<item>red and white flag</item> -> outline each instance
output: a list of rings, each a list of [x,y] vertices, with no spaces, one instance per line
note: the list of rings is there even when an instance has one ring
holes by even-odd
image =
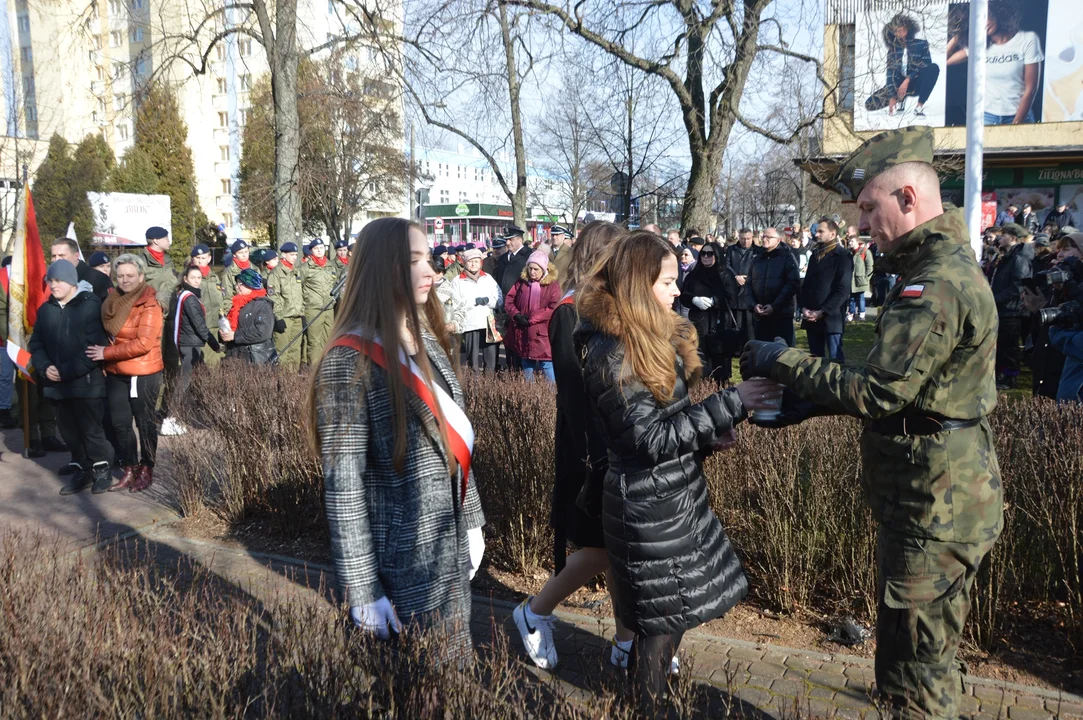
[[[37,225],[30,188],[24,184],[19,204],[16,230],[9,273],[8,336],[6,343],[8,356],[28,378],[31,372],[28,341],[36,321],[38,310],[48,297],[45,285],[46,265]]]

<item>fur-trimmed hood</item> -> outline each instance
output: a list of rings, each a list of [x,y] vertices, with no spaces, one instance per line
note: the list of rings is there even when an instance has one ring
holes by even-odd
[[[622,320],[614,297],[607,292],[576,293],[576,308],[582,321],[577,331],[576,335],[585,335],[595,332],[610,336],[622,345],[625,334]],[[698,352],[698,335],[694,325],[684,318],[674,313],[675,331],[670,340],[676,351],[683,376],[691,388],[698,381],[702,367],[702,361]]]
[[[553,263],[550,263],[547,269],[547,272],[539,282],[539,285],[546,286],[558,280],[558,271],[556,267]],[[529,278],[527,269],[525,266],[520,275],[520,279],[529,282]]]

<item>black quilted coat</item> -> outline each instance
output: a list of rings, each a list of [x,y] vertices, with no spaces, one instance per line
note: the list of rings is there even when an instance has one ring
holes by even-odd
[[[613,335],[603,333],[584,320],[577,331],[577,343],[582,349],[584,379],[589,401],[609,449],[609,469],[604,479],[603,518],[605,542],[616,581],[617,611],[623,623],[639,635],[654,636],[685,631],[723,615],[745,597],[749,589],[738,558],[716,516],[709,507],[706,480],[702,471],[702,458],[709,454],[709,446],[746,416],[735,390],[722,391],[695,405],[690,404],[683,376],[683,364],[678,360],[678,379],[672,402],[661,407],[646,387],[634,378],[619,382],[624,355],[623,346]]]

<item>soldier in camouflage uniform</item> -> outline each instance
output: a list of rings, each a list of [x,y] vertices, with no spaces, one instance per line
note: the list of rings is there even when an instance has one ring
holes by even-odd
[[[331,263],[336,272],[336,282],[347,274],[350,258],[350,245],[348,239],[336,240],[335,247],[336,256]]]
[[[301,362],[302,341],[298,339],[282,354],[287,345],[301,334],[304,326],[304,311],[303,282],[300,268],[296,267],[298,251],[296,244],[288,241],[280,249],[280,261],[267,277],[266,285],[269,297],[274,305],[274,312],[276,319],[285,321],[285,331],[274,335],[275,348],[279,355],[279,362],[282,366],[294,369],[298,368]]]
[[[164,313],[168,313],[170,302],[178,283],[171,259],[168,254],[171,244],[171,239],[167,230],[161,227],[155,226],[148,228],[145,234],[147,244],[144,250],[138,254],[145,262],[145,279],[147,284],[155,288],[156,297]]]
[[[861,449],[863,481],[871,510],[878,523],[878,600],[876,674],[878,689],[898,718],[958,718],[962,678],[956,654],[970,606],[972,584],[981,562],[1001,533],[1003,497],[992,432],[986,419],[997,403],[994,371],[998,316],[992,295],[969,244],[969,233],[960,209],[943,210],[936,173],[932,168],[933,132],[928,128],[907,128],[879,134],[845,161],[828,187],[859,204],[861,234],[869,233],[885,255],[877,267],[900,276],[877,317],[874,345],[864,368],[847,368],[777,343],[749,342],[741,361],[743,374],[768,376],[788,387],[781,418],[771,426],[792,424],[813,415],[846,414],[865,420]]]
[[[243,270],[251,267],[249,243],[242,239],[237,239],[229,246],[232,257],[232,263],[223,269],[220,277],[224,304],[231,304],[233,298],[237,293],[236,289],[237,275]]]
[[[218,321],[222,314],[223,300],[223,295],[219,277],[211,271],[212,254],[209,247],[204,244],[198,244],[191,250],[191,263],[200,268],[204,278],[200,289],[201,293],[200,299],[205,311],[207,327],[213,335],[218,333]],[[208,346],[203,349],[204,362],[209,366],[215,366],[220,362],[222,354],[213,350]]]
[[[318,360],[329,338],[333,321],[333,314],[330,308],[331,292],[337,281],[338,275],[326,256],[327,246],[321,238],[315,238],[310,245],[310,257],[301,267],[303,289],[305,324],[305,349],[303,361],[311,364]],[[320,312],[325,306],[329,307],[326,312]]]

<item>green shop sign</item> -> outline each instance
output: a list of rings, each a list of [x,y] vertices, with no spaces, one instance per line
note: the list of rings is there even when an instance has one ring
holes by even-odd
[[[465,217],[470,215],[470,209],[467,204],[461,203],[456,206],[455,210],[455,214],[460,217]]]
[[[1051,185],[1083,183],[1083,165],[1078,164],[1074,165],[1067,165],[1044,167],[1026,168],[1023,174],[1024,186],[1039,185]]]

